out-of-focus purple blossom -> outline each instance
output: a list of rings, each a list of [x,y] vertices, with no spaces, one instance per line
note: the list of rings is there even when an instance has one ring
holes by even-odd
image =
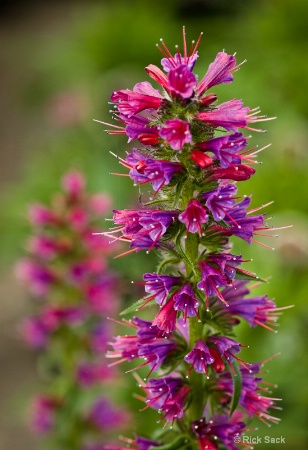
[[[102,397],[97,399],[90,409],[88,416],[88,421],[94,426],[99,429],[107,431],[111,428],[116,428],[123,427],[124,423],[128,421],[128,417],[127,413],[120,409],[116,409],[110,401],[106,397]]]
[[[16,269],[16,276],[22,281],[28,284],[30,290],[33,295],[37,297],[43,297],[48,294],[51,287],[58,281],[58,277],[54,271],[47,266],[45,266],[34,260],[28,259],[23,259],[17,264]]]
[[[31,426],[35,432],[41,434],[45,434],[51,431],[54,425],[56,410],[61,406],[61,402],[55,397],[44,395],[39,395],[33,399],[31,415]]]
[[[31,317],[24,319],[20,326],[20,332],[25,341],[32,347],[37,349],[41,349],[45,347],[48,341],[49,330],[45,327],[40,318],[36,317]]]

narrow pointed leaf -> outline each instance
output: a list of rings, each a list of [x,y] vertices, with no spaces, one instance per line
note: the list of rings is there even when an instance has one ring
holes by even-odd
[[[230,418],[237,407],[239,402],[242,388],[242,376],[237,362],[233,360],[232,364],[235,373],[234,374],[231,370],[231,374],[233,382],[233,394],[230,411]]]

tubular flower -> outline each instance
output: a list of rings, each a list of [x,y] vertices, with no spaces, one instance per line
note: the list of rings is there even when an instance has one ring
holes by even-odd
[[[273,331],[282,308],[277,308],[275,303],[265,295],[249,296],[248,283],[259,278],[241,266],[246,262],[241,255],[233,254],[231,238],[244,240],[248,245],[255,242],[267,247],[263,242],[256,241],[255,236],[268,236],[267,231],[276,229],[267,227],[264,214],[255,213],[261,208],[249,209],[251,196],[239,196],[237,183],[247,180],[255,174],[256,157],[261,150],[247,149],[248,136],[243,135],[246,130],[259,131],[253,124],[271,120],[260,114],[259,108],[251,108],[234,98],[219,104],[217,94],[208,91],[219,84],[230,84],[239,66],[235,55],[219,52],[200,81],[194,72],[201,36],[187,49],[185,28],[183,28],[183,53],[177,47],[174,55],[162,40],[158,46],[163,55],[161,69],[151,64],[146,67],[146,72],[158,85],[158,91],[148,83],[138,83],[133,90],[116,91],[111,97],[115,105],[114,118],[123,125],[108,131],[113,134],[126,134],[130,141],[137,138],[144,148],[136,148],[127,153],[125,159],[118,158],[120,163],[129,170],[129,176],[136,185],[151,184],[154,191],[140,210],[114,210],[115,227],[104,235],[131,243],[129,252],[154,249],[160,261],[157,269],[143,275],[143,284],[147,295],[122,313],[128,314],[133,308],[137,311],[151,304],[155,310],[153,320],[133,319],[128,325],[138,329],[135,335],[118,336],[111,344],[113,348],[107,355],[119,361],[131,361],[138,358],[145,358],[138,368],[148,365],[150,370],[145,383],[135,374],[137,380],[146,393],[146,406],[157,410],[173,428],[159,445],[166,448],[235,449],[245,428],[245,420],[253,416],[264,417],[265,422],[274,421],[268,412],[274,399],[258,396],[258,366],[245,362],[238,356],[243,346],[234,336],[233,327],[243,320],[251,327],[259,326]],[[158,377],[151,378],[153,371],[158,371]],[[213,416],[207,417],[210,409]]]
[[[192,142],[192,137],[189,126],[189,123],[180,119],[173,119],[165,121],[165,127],[160,130],[159,135],[168,142],[173,150],[182,150],[184,145]]]
[[[179,220],[186,225],[187,231],[191,233],[199,233],[201,236],[203,232],[202,229],[202,225],[208,221],[208,217],[206,212],[200,203],[196,199],[192,199],[187,206],[186,210],[179,215]]]

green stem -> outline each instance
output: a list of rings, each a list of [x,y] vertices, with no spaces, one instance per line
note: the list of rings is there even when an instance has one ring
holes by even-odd
[[[188,412],[188,418],[190,422],[200,419],[202,416],[205,400],[205,378],[204,374],[200,374],[193,370],[192,371],[189,378],[191,391],[191,401]],[[190,264],[185,261],[186,271],[189,278],[192,274],[196,279],[196,264],[198,257],[199,237],[197,233],[188,233],[185,243],[185,253]],[[196,341],[202,337],[203,329],[203,324],[195,317],[190,319],[189,326],[190,333],[189,340],[190,349],[195,345]],[[181,205],[183,210],[186,209],[188,203],[193,196],[194,189],[193,186],[193,181],[190,185],[186,185],[182,192],[182,200]],[[194,279],[195,283],[198,280]]]

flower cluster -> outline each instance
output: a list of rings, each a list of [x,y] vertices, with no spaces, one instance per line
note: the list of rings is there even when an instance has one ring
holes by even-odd
[[[248,139],[241,131],[261,131],[255,125],[270,118],[260,115],[259,108],[251,109],[235,98],[217,105],[217,96],[209,91],[212,87],[232,82],[234,73],[239,69],[235,56],[220,51],[200,82],[193,71],[198,55],[197,49],[201,38],[187,50],[185,28],[183,34],[183,55],[177,50],[173,56],[162,39],[159,48],[164,57],[161,62],[163,70],[151,64],[146,69],[147,74],[161,86],[159,91],[146,81],[136,84],[133,90],[119,90],[113,93],[111,99],[114,105],[113,115],[118,124],[109,126],[108,133],[127,135],[129,142],[137,139],[144,148],[136,147],[123,158],[118,156],[119,163],[130,171],[128,175],[136,185],[151,184],[154,190],[152,197],[138,210],[114,210],[115,227],[104,234],[117,240],[128,242],[130,249],[127,253],[144,250],[156,252],[160,261],[157,272],[143,274],[145,297],[123,312],[127,314],[155,303],[159,305],[153,320],[147,321],[135,317],[124,323],[135,330],[134,334],[116,337],[107,356],[120,362],[125,361],[143,360],[136,368],[148,365],[149,371],[146,383],[137,377],[144,392],[146,406],[160,411],[162,422],[169,422],[173,431],[167,436],[157,434],[157,440],[164,448],[211,449],[235,449],[246,426],[245,419],[256,416],[266,423],[279,421],[268,410],[277,408],[275,399],[268,396],[269,392],[260,386],[262,379],[259,375],[261,364],[249,364],[239,357],[243,345],[234,338],[234,326],[244,319],[251,327],[261,326],[274,332],[281,309],[268,296],[249,296],[250,290],[261,283],[257,276],[242,267],[244,261],[241,255],[233,254],[230,238],[237,237],[248,243],[258,242],[256,236],[270,236],[274,228],[268,226],[265,213],[257,213],[262,207],[250,209],[251,196],[238,196],[237,182],[248,180],[255,172],[256,158],[261,149],[247,149]],[[158,378],[149,378],[153,371],[158,371]]]
[[[89,196],[85,189],[85,180],[79,172],[71,171],[63,178],[63,192],[54,196],[52,204],[48,207],[37,203],[29,209],[29,218],[32,228],[32,235],[27,243],[27,256],[17,264],[17,274],[26,284],[34,300],[34,313],[21,323],[21,333],[26,342],[33,348],[41,351],[40,364],[44,369],[48,382],[45,392],[37,396],[33,401],[32,414],[32,425],[34,430],[40,434],[45,434],[54,442],[55,448],[68,449],[84,449],[86,445],[100,441],[109,431],[127,423],[128,414],[112,405],[109,400],[102,395],[102,385],[115,379],[116,372],[108,367],[104,356],[111,333],[110,323],[106,319],[106,314],[116,314],[119,306],[118,277],[108,268],[107,260],[111,250],[107,239],[96,235],[100,218],[110,209],[110,198],[100,194]]]

